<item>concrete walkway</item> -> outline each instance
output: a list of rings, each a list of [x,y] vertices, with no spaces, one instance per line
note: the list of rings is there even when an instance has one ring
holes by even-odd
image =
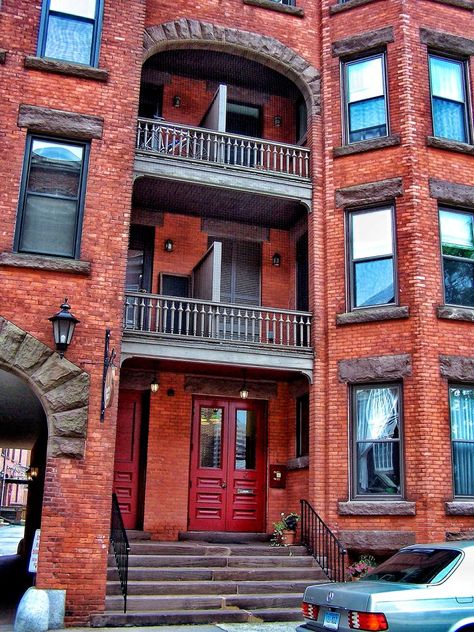
[[[92,628],[88,627],[80,628],[67,628],[67,632],[295,632],[296,627],[302,622],[265,623],[228,623],[205,625],[154,626],[141,627],[113,628]],[[13,632],[13,625],[0,625],[0,632]]]

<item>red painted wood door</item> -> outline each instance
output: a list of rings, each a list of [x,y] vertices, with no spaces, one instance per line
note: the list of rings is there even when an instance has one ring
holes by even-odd
[[[207,531],[261,532],[264,528],[265,486],[264,413],[262,403],[253,401],[210,399],[195,399],[194,406],[193,433],[191,460],[189,510],[189,529]]]
[[[137,528],[140,465],[139,461],[140,445],[141,415],[142,411],[141,402],[142,392],[121,390],[119,398],[117,424],[114,476],[114,490],[116,494],[126,529],[133,529]]]

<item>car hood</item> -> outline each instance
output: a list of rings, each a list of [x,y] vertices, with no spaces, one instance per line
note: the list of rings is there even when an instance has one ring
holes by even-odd
[[[376,581],[363,581],[359,582],[333,583],[322,584],[310,586],[305,590],[304,601],[315,604],[354,610],[365,611],[373,610],[376,604],[389,600],[397,599],[394,593],[404,593],[422,588],[424,586]]]

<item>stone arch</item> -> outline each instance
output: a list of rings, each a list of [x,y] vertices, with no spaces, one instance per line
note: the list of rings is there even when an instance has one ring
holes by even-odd
[[[87,373],[64,358],[60,358],[58,354],[46,345],[4,318],[0,316],[0,367],[15,374],[27,382],[39,399],[45,411],[48,425],[48,456],[80,458],[84,457],[88,413],[89,385],[90,379]]]
[[[181,47],[214,50],[219,50],[245,57],[264,64],[290,79],[300,90],[305,98],[308,114],[320,114],[320,73],[309,62],[275,38],[248,31],[227,27],[220,26],[198,20],[182,18],[156,26],[152,26],[145,29],[144,43],[144,61],[156,53],[164,50]]]

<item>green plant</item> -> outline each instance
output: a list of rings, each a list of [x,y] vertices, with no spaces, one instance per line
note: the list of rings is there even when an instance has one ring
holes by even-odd
[[[294,512],[286,514],[283,512],[281,512],[279,521],[273,523],[274,528],[271,540],[271,544],[274,546],[284,546],[284,531],[296,531],[297,525],[300,519],[300,515]]]

